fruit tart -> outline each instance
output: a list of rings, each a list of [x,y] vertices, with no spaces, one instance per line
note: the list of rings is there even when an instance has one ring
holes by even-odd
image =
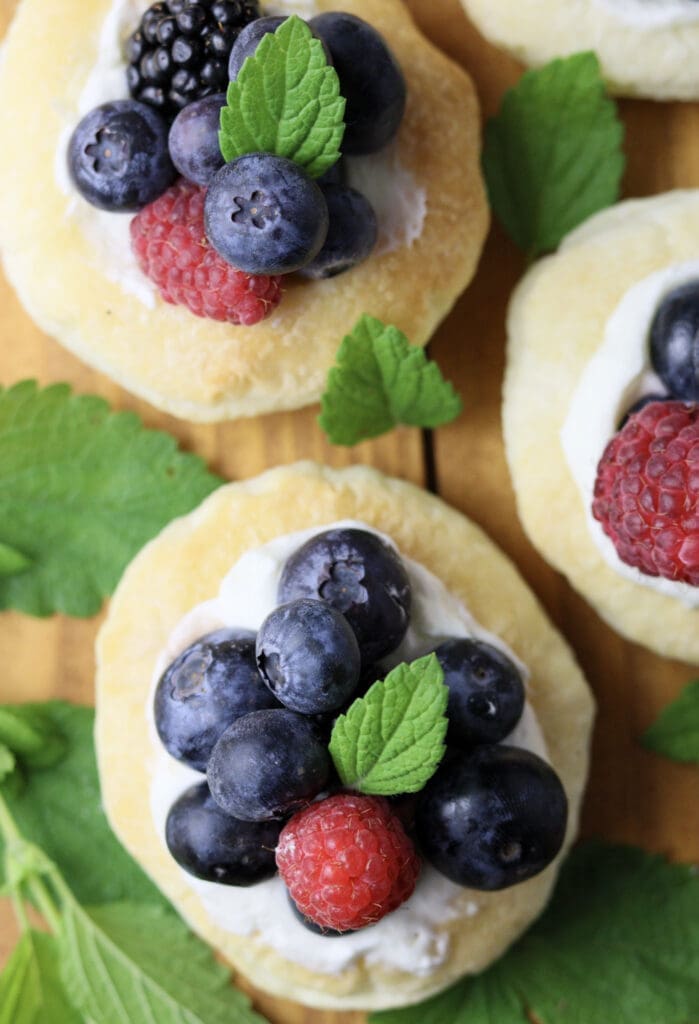
[[[699,97],[699,78],[695,72],[696,60],[699,56],[699,8],[695,0],[524,0],[520,4],[508,0],[461,0],[471,20],[486,37],[528,65],[539,66],[555,58],[586,50],[594,50],[598,55],[604,76],[613,91],[623,96],[635,96],[666,100],[692,100]]]
[[[489,221],[479,166],[480,132],[477,100],[469,76],[423,38],[400,0],[322,0],[268,5],[252,0],[121,0],[71,0],[57,5],[21,0],[5,46],[0,85],[11,100],[0,113],[0,131],[13,142],[0,157],[0,241],[7,273],[32,317],[77,355],[159,408],[190,420],[213,421],[302,406],[318,399],[347,325],[365,312],[397,325],[417,344],[424,344],[474,273]],[[33,67],[51,69],[26,76],[28,56]]]
[[[574,658],[508,560],[475,525],[423,490],[362,467],[335,471],[306,462],[221,488],[193,513],[173,523],[131,563],[115,596],[98,640],[97,751],[106,812],[118,836],[194,928],[257,986],[317,1007],[377,1009],[419,1001],[467,973],[479,972],[504,951],[545,906],[563,856],[576,834],[593,712],[591,695]],[[124,737],[129,743],[129,768],[124,770]]]
[[[566,238],[558,253],[539,262],[520,283],[511,302],[508,320],[509,347],[504,399],[504,425],[507,453],[521,518],[532,542],[617,631],[661,654],[695,663],[699,661],[699,638],[695,627],[699,595],[699,264],[696,238],[699,230],[699,191],[678,191],[647,199],[626,201],[595,216]]]

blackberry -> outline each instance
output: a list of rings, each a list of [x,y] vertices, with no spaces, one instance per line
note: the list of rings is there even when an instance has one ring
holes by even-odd
[[[260,16],[258,0],[164,0],[153,4],[145,13],[137,30],[131,35],[126,44],[127,78],[129,89],[134,98],[157,109],[171,120],[187,105],[210,94],[225,91],[228,85],[228,63],[232,47],[241,29]]]

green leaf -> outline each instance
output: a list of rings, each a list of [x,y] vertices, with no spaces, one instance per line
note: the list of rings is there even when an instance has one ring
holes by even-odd
[[[48,858],[56,863],[77,897],[82,901],[97,904],[126,899],[163,904],[165,899],[121,846],[110,829],[102,809],[93,740],[94,710],[58,702],[50,702],[28,708],[41,711],[55,730],[64,736],[67,744],[66,756],[50,770],[40,770],[25,766],[24,785],[15,792],[5,785],[3,795],[23,836],[43,849]],[[0,883],[3,879],[2,843],[0,839]]]
[[[7,746],[0,742],[0,783],[14,772],[16,763],[15,758],[12,752]]]
[[[556,60],[539,69],[525,72],[517,85],[506,93],[498,115],[486,123],[483,156],[483,166],[492,207],[510,236],[531,257],[556,248],[564,236],[592,214],[618,201],[625,160],[622,149],[624,129],[613,101],[607,97],[596,55],[587,52]]]
[[[674,760],[684,762],[699,763],[699,680],[689,683],[677,699],[664,709],[657,721],[646,731],[642,738],[643,745],[647,748]]]
[[[247,153],[266,152],[295,161],[312,177],[319,177],[340,159],[340,146],[344,132],[345,101],[340,94],[339,78],[334,68],[328,65],[321,41],[314,37],[308,25],[297,16],[291,16],[274,32],[263,37],[253,56],[246,59],[236,81],[229,85],[226,105],[221,112],[220,148],[225,160],[230,162]]]
[[[208,948],[192,936],[178,919],[156,908],[130,904],[111,905],[87,912],[70,900],[64,905],[64,928],[60,938],[61,970],[66,990],[73,1002],[93,1024],[246,1024],[264,1024],[264,1020],[251,1010],[248,999],[229,984],[228,972],[214,961]]]
[[[54,722],[37,706],[7,706],[0,706],[0,741],[14,753],[24,765],[39,768],[48,768],[54,765],[66,755],[67,749],[66,738]]]
[[[664,859],[630,848],[589,843],[574,852],[564,867],[553,900],[545,914],[516,946],[481,976],[465,980],[430,1001],[410,1008],[371,1015],[372,1024],[528,1024],[534,1017],[541,1024],[691,1024],[699,1018],[699,879],[693,868],[668,864]]]
[[[379,795],[418,792],[434,773],[445,752],[444,740],[448,724],[446,714],[448,690],[443,681],[443,672],[435,655],[431,654],[408,664],[401,664],[391,671],[384,681],[375,683],[363,697],[354,701],[347,713],[338,718],[332,732],[329,750],[343,784],[367,794]]]
[[[0,542],[0,577],[13,575],[22,572],[31,565],[31,560],[11,546]]]
[[[379,436],[400,423],[425,428],[433,428],[452,421],[461,412],[462,404],[452,385],[444,380],[437,364],[427,358],[423,349],[411,345],[401,331],[365,314],[358,322],[350,335],[345,337],[337,354],[337,366],[330,369],[326,390],[321,400],[322,408],[319,423],[331,442],[340,445],[353,445],[362,440]]]
[[[0,1024],[80,1024],[84,1020],[68,1002],[58,970],[57,941],[52,937],[42,932],[30,931],[23,935],[0,977]]]
[[[0,391],[0,521],[3,525],[3,542],[23,553],[32,563],[22,574],[0,577],[0,606],[42,616],[58,611],[77,616],[90,616],[99,610],[104,597],[112,592],[123,570],[139,549],[173,518],[191,510],[221,482],[207,472],[200,458],[178,452],[175,440],[163,433],[144,429],[139,419],[131,413],[113,413],[99,397],[71,395],[68,385],[55,385],[40,391],[35,382],[27,381]]]

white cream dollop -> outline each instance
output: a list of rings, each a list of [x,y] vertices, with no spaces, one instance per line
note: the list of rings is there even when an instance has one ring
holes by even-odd
[[[288,905],[283,884],[278,876],[246,889],[200,881],[182,870],[182,876],[198,895],[205,910],[218,926],[237,935],[256,935],[283,956],[312,970],[330,974],[339,972],[362,956],[369,963],[425,975],[436,970],[448,955],[449,940],[441,925],[458,917],[470,917],[479,913],[479,894],[459,887],[425,864],[414,894],[405,904],[372,927],[331,940],[307,931],[295,918]],[[355,527],[379,533],[362,522],[345,521],[280,537],[261,547],[245,553],[224,578],[217,597],[192,609],[173,630],[155,668],[152,691],[165,668],[189,644],[207,632],[226,626],[257,630],[266,616],[277,606],[276,591],[285,560],[307,540],[328,528]],[[402,558],[412,585],[411,625],[405,639],[390,660],[395,664],[415,657],[448,636],[476,637],[496,646],[516,662],[526,679],[526,668],[501,640],[481,628],[468,612],[434,575],[413,560]],[[163,843],[167,813],[179,794],[204,777],[174,760],[161,745],[154,727],[151,695],[147,711],[151,741],[150,800],[154,823]],[[546,743],[531,705],[527,702],[522,719],[506,741],[547,757]]]
[[[621,22],[631,27],[650,30],[665,27],[679,27],[699,20],[699,4],[694,0],[593,0],[593,3],[612,14]]]
[[[94,254],[94,262],[109,279],[150,308],[156,305],[157,289],[139,268],[130,243],[130,215],[99,210],[82,199],[71,182],[67,165],[67,151],[70,138],[78,121],[95,107],[109,101],[128,98],[124,42],[135,29],[149,4],[147,0],[112,0],[99,37],[95,62],[88,74],[79,98],[77,111],[66,112],[55,161],[55,178],[59,188],[70,199],[66,215],[78,223]],[[379,224],[378,255],[403,247],[410,247],[421,234],[427,210],[426,192],[410,171],[401,164],[394,145],[377,154],[348,161],[349,184],[365,193],[376,211]],[[314,0],[276,0],[264,6],[265,13],[295,14],[308,19],[318,12]]]
[[[567,462],[581,494],[589,530],[598,549],[607,563],[618,573],[633,582],[679,600],[689,607],[699,607],[699,587],[659,577],[652,577],[621,561],[612,542],[592,514],[592,503],[598,464],[609,441],[618,430],[618,425],[627,409],[639,398],[647,394],[666,394],[667,390],[652,369],[649,340],[650,326],[659,304],[668,292],[691,280],[699,279],[699,260],[669,266],[644,278],[627,291],[607,322],[603,342],[589,361],[576,387],[560,437]]]

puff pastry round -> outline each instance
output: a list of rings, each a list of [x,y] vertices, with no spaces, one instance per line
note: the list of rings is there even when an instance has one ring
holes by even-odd
[[[196,317],[184,308],[171,306],[158,299],[152,309],[105,275],[100,253],[68,211],[72,200],[57,184],[55,168],[60,139],[79,121],[78,102],[87,77],[96,60],[100,31],[112,0],[22,1],[9,33],[0,70],[0,137],[12,142],[0,148],[0,240],[6,271],[28,311],[40,326],[85,361],[161,409],[194,421],[214,421],[303,406],[318,399],[342,339],[364,311],[401,328],[414,344],[424,344],[474,274],[489,221],[480,168],[480,125],[477,99],[470,77],[423,38],[400,0],[316,0],[317,11],[341,9],[365,18],[384,35],[404,70],[408,86],[407,111],[396,141],[398,160],[425,193],[427,206],[422,232],[412,244],[374,255],[355,269],[336,278],[312,283],[289,279],[281,305],[269,319],[253,327],[235,327]],[[27,67],[43,70],[28,76]]]
[[[598,54],[604,76],[613,92],[621,95],[664,99],[691,100],[699,97],[699,20],[670,24],[633,24],[601,0],[462,0],[463,5],[473,22],[489,40],[505,49],[527,65],[539,66],[554,58],[592,49]],[[632,5],[639,6],[639,0],[629,0]]]
[[[695,663],[699,663],[699,633],[696,627],[696,612],[673,597],[663,595],[623,577],[605,562],[588,531],[583,501],[564,455],[560,435],[575,390],[585,366],[602,343],[607,321],[627,290],[652,273],[670,265],[696,259],[699,230],[699,191],[678,191],[647,199],[626,201],[593,217],[564,241],[558,253],[539,262],[523,279],[512,298],[508,320],[508,361],[504,393],[504,427],[507,455],[517,498],[518,510],[527,534],[545,558],[560,570],[615,630],[663,655]]]
[[[571,805],[566,850],[576,834],[580,799],[587,772],[589,739],[593,713],[592,696],[570,651],[512,565],[479,528],[435,497],[413,486],[362,467],[333,471],[308,462],[220,488],[197,510],[167,527],[130,565],[114,597],[97,645],[97,749],[105,809],[117,835],[199,934],[257,985],[273,993],[319,1007],[376,1009],[418,1001],[450,984],[462,974],[481,970],[504,951],[544,907],[557,873],[560,857],[541,875],[503,892],[479,894],[480,912],[471,918],[466,914],[441,926],[449,933],[450,955],[435,973],[424,976],[358,962],[334,976],[316,973],[284,959],[256,936],[239,938],[214,926],[156,833],[149,806],[148,763],[152,751],[145,713],[155,662],[172,628],[190,608],[215,594],[226,571],[245,551],[286,533],[348,518],[359,519],[391,535],[403,554],[422,563],[462,600],[480,624],[500,636],[530,668],[529,698],[545,737],[550,758],[563,782]],[[129,771],[123,771],[123,737],[129,737]]]

